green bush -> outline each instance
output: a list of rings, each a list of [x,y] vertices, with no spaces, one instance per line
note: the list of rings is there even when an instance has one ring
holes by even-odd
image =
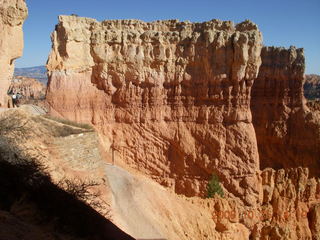
[[[216,174],[212,174],[212,178],[211,179],[208,183],[207,188],[207,198],[213,198],[216,194],[221,196],[222,198],[224,195],[224,193],[222,188],[220,184],[219,178]]]

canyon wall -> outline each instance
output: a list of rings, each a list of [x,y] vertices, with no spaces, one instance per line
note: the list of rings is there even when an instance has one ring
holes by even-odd
[[[320,118],[315,113],[310,111],[306,105],[305,99],[303,95],[305,60],[303,50],[292,47],[288,49],[271,47],[263,47],[261,54],[262,64],[260,68],[259,74],[253,85],[251,106],[253,118],[253,122],[257,137],[261,168],[271,167],[275,169],[295,167],[309,167],[311,176],[320,176]]]
[[[0,70],[0,107],[8,107],[8,102],[7,91],[10,85],[14,68],[14,60],[18,58],[22,55],[23,45],[23,36],[22,25],[28,14],[28,11],[24,0],[0,0]]]
[[[259,200],[260,187],[259,172],[259,159],[255,134],[251,120],[250,101],[251,87],[261,64],[260,54],[262,46],[262,37],[256,25],[248,21],[235,25],[231,22],[215,20],[202,23],[181,22],[174,20],[153,22],[149,23],[136,20],[119,20],[99,22],[93,19],[70,16],[59,16],[59,23],[52,35],[53,48],[48,61],[49,78],[47,98],[51,114],[82,122],[92,122],[104,134],[106,147],[115,149],[115,161],[123,161],[126,165],[138,170],[178,193],[188,196],[198,195],[203,196],[206,192],[206,184],[212,173],[218,174],[226,191],[231,196],[239,196],[247,205],[255,205]]]
[[[270,168],[263,170],[261,174],[263,190],[263,199],[259,208],[255,210],[246,209],[240,216],[243,223],[251,230],[251,239],[288,239],[292,240],[305,239],[319,239],[320,235],[319,226],[320,220],[318,211],[320,204],[320,179],[311,177],[308,168],[292,168],[276,170]]]

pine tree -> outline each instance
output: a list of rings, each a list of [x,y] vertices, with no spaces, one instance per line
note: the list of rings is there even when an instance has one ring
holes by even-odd
[[[211,179],[208,183],[207,188],[207,197],[210,198],[214,197],[215,194],[217,194],[221,196],[222,198],[224,195],[224,193],[222,188],[220,184],[218,176],[216,174],[212,174],[212,178]]]

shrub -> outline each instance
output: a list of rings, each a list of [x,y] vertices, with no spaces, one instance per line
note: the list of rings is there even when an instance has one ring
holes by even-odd
[[[212,174],[212,178],[211,179],[208,183],[207,188],[207,198],[211,198],[215,196],[213,195],[217,195],[216,194],[222,197],[224,196],[224,193],[222,188],[220,184],[219,178],[216,174]]]
[[[50,176],[46,173],[47,169],[42,165],[33,160],[20,159],[18,156],[15,162],[8,162],[0,156],[0,210],[10,211],[13,205],[20,204],[31,204],[35,207],[33,212],[27,213],[37,218],[40,223],[51,223],[56,232],[64,234],[69,234],[79,237],[90,237],[90,239],[106,239],[104,238],[96,238],[93,236],[103,234],[107,223],[106,219],[88,205],[88,201],[94,207],[99,207],[106,208],[107,218],[110,218],[109,211],[109,205],[98,201],[99,194],[91,193],[89,188],[98,184],[91,181],[87,183],[76,179],[63,181],[58,184],[53,183]]]
[[[14,113],[4,114],[2,115],[0,119],[0,135],[4,135],[9,133],[12,132],[16,134],[19,133],[23,135],[24,134],[30,129],[30,125],[29,127],[28,124],[29,120],[27,118],[23,118],[16,112],[12,112]]]

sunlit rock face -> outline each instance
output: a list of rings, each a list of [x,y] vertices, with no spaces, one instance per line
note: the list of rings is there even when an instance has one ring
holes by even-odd
[[[49,82],[47,97],[52,114],[83,122],[90,122],[97,126],[104,135],[107,149],[114,140],[117,157],[133,168],[137,169],[178,193],[190,196],[205,194],[207,181],[213,172],[219,175],[224,186],[230,194],[240,197],[246,204],[254,204],[258,201],[259,185],[259,159],[254,129],[251,122],[250,99],[250,91],[254,80],[257,76],[261,61],[262,36],[256,25],[248,21],[235,25],[231,22],[215,20],[201,23],[180,22],[175,20],[153,22],[149,23],[136,20],[119,20],[98,22],[92,19],[69,16],[59,16],[59,23],[52,35],[53,48],[48,60]]]
[[[303,50],[292,47],[288,49],[271,47],[264,47],[261,54],[262,64],[259,71],[259,76],[255,81],[252,90],[252,99],[251,104],[254,128],[256,132],[260,158],[261,168],[270,167],[277,169],[303,166],[310,168],[310,174],[313,176],[320,176],[320,117],[315,113],[310,111],[306,106],[303,92],[305,61]]]
[[[28,14],[27,6],[24,0],[0,0],[0,70],[0,107],[8,107],[8,102],[7,91],[10,85],[13,72],[14,68],[14,60],[18,58],[22,55],[23,45],[23,36],[22,25]]]

